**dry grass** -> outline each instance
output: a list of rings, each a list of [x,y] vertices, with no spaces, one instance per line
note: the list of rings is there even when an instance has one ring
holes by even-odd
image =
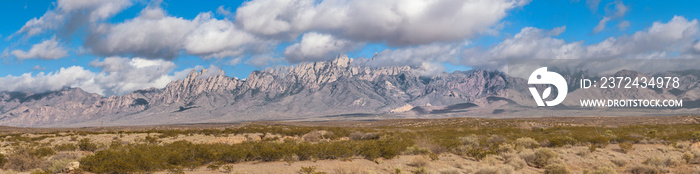
[[[301,171],[302,167],[317,166],[312,172],[341,173],[433,173],[610,173],[616,172],[635,173],[691,173],[697,171],[700,160],[700,150],[691,145],[692,134],[699,130],[691,125],[625,125],[617,122],[618,127],[597,127],[583,124],[577,125],[584,118],[554,124],[546,121],[519,120],[451,119],[426,120],[384,121],[365,123],[357,127],[319,127],[276,125],[251,125],[236,127],[222,127],[214,129],[176,130],[147,129],[141,130],[84,132],[74,131],[39,133],[13,133],[0,135],[0,154],[5,154],[7,161],[5,168],[14,171],[36,171],[57,172],[68,162],[80,160],[84,157],[113,150],[115,157],[126,159],[123,152],[117,149],[142,146],[145,153],[182,140],[194,144],[186,153],[173,150],[173,154],[208,154],[199,151],[209,151],[213,148],[250,144],[266,154],[253,153],[256,157],[222,161],[221,154],[215,153],[216,159],[182,156],[186,159],[195,159],[196,163],[172,163],[170,167],[134,172],[210,173],[214,171],[222,171],[228,173],[244,173],[253,171],[263,173],[293,173]],[[20,150],[22,145],[34,150]],[[406,148],[387,149],[398,145]],[[0,173],[13,173],[8,170],[0,170]],[[215,164],[219,169],[206,168]],[[525,123],[536,126],[524,127]]]

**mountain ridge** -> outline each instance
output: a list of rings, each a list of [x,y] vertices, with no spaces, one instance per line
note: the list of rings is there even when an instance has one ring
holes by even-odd
[[[471,102],[487,96],[499,96],[505,88],[505,74],[497,71],[472,70],[441,74],[430,77],[420,76],[417,69],[409,66],[389,67],[371,67],[362,65],[344,55],[328,61],[301,63],[295,66],[272,68],[253,72],[244,80],[222,75],[208,76],[207,69],[191,71],[186,78],[170,82],[163,89],[152,88],[139,90],[120,96],[105,97],[89,93],[77,88],[65,88],[61,90],[37,94],[14,92],[0,92],[0,125],[23,126],[87,126],[100,124],[115,125],[191,123],[204,122],[211,120],[234,121],[269,120],[280,120],[343,114],[385,114],[397,108],[406,106],[447,105]]]

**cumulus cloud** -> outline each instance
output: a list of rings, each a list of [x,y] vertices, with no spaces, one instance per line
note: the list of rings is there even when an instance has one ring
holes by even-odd
[[[25,23],[25,25],[15,34],[24,34],[28,37],[54,30],[58,30],[67,33],[71,33],[75,31],[80,27],[88,23],[106,19],[120,12],[133,4],[128,0],[94,0],[90,1],[78,0],[58,0],[56,8],[48,11],[42,16],[38,18],[34,18]]]
[[[495,46],[486,50],[477,48],[470,48],[463,51],[462,63],[474,66],[501,66],[508,59],[622,59],[634,58],[639,59],[662,58],[672,58],[670,53],[691,49],[696,37],[700,34],[697,20],[689,21],[681,16],[676,16],[666,23],[658,22],[654,22],[651,27],[643,31],[639,31],[629,36],[609,37],[603,41],[586,46],[581,41],[568,43],[562,39],[554,38],[566,28],[562,27],[548,31],[541,29],[529,27],[522,29],[520,33],[511,38],[506,39]]]
[[[690,21],[681,16],[674,16],[668,23],[654,22],[651,27],[643,31],[636,32],[630,36],[611,37],[599,43],[591,45],[586,48],[587,57],[596,58],[641,58],[650,53],[668,51],[678,51],[679,47],[688,47],[695,39],[698,35],[700,30],[697,19]]]
[[[236,12],[236,20],[246,31],[265,36],[285,39],[296,38],[299,34],[314,31],[330,33],[339,38],[364,42],[385,42],[390,45],[410,45],[449,41],[460,41],[486,31],[507,15],[507,11],[517,8],[529,3],[528,0],[460,1],[431,1],[415,0],[411,1],[395,0],[368,0],[352,1],[330,0],[317,1],[313,0],[296,0],[292,1],[276,0],[257,0],[244,3]]]
[[[14,50],[10,53],[21,60],[26,59],[56,59],[66,57],[68,53],[59,43],[56,39],[49,39],[51,40],[46,40],[40,43],[33,45],[30,50],[26,51],[18,50]]]
[[[284,53],[286,60],[290,62],[313,61],[324,60],[343,53],[350,50],[354,49],[360,45],[351,41],[346,40],[342,39],[338,39],[331,35],[314,32],[310,32],[303,35],[300,42],[292,45],[286,48]]]
[[[264,40],[259,39],[248,33],[238,30],[232,22],[227,20],[219,20],[212,17],[210,12],[201,13],[192,20],[169,16],[159,7],[147,7],[136,18],[117,24],[103,24],[93,29],[84,46],[96,54],[105,56],[116,55],[130,55],[156,59],[173,59],[183,50],[190,54],[210,58],[217,58],[237,56],[249,51],[260,51],[266,49],[270,43]]]
[[[186,69],[182,71],[174,72],[175,65],[173,62],[162,60],[152,60],[140,58],[107,57],[102,60],[95,60],[89,65],[99,68],[101,72],[93,72],[79,66],[74,66],[66,68],[62,68],[55,72],[46,73],[42,72],[36,74],[26,73],[20,76],[15,76],[9,75],[5,77],[0,77],[0,83],[7,84],[0,86],[0,91],[13,91],[34,92],[36,93],[50,91],[59,90],[65,87],[77,87],[89,92],[107,96],[118,95],[122,95],[136,90],[154,87],[157,88],[162,88],[172,81],[184,78],[193,68]],[[219,74],[224,72],[217,68],[209,74]]]
[[[85,90],[90,90],[94,92],[100,91],[99,87],[97,87],[92,79],[94,78],[96,74],[78,66],[73,66],[66,68],[62,68],[55,72],[47,73],[41,72],[34,75],[31,73],[26,73],[19,76],[15,76],[9,75],[5,77],[0,77],[0,83],[4,84],[0,86],[0,91],[16,91],[37,92],[41,92],[59,90],[65,87],[79,87]]]
[[[202,13],[195,20],[201,23],[192,32],[187,35],[184,41],[184,49],[190,54],[204,56],[205,58],[212,57],[218,58],[238,56],[248,51],[253,52],[262,52],[275,43],[264,40],[246,32],[239,30],[231,21],[225,20],[218,20],[211,18],[211,13]]]

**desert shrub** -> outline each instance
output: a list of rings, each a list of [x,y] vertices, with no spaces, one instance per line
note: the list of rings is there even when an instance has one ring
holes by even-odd
[[[379,137],[380,136],[376,133],[370,133],[356,132],[352,132],[354,133],[350,133],[349,136],[350,140],[367,140],[378,139]]]
[[[548,139],[550,148],[551,147],[561,147],[567,145],[574,145],[578,142],[573,138],[568,136],[555,136],[557,137],[552,137]]]
[[[463,173],[458,170],[459,169],[452,168],[448,169],[440,169],[438,172],[441,174],[460,174]]]
[[[419,168],[413,171],[414,174],[428,174],[428,172],[426,168],[422,167],[420,168]]]
[[[589,139],[588,142],[589,142],[596,146],[600,148],[604,148],[609,144],[610,140],[610,138],[609,137],[601,136],[597,136]]]
[[[534,150],[530,149],[526,149],[522,151],[518,153],[518,154],[522,160],[523,159],[528,165],[535,166],[535,159],[536,159]]]
[[[682,158],[686,163],[691,164],[699,164],[700,162],[700,151],[694,149],[690,151],[686,151],[682,156]]]
[[[605,166],[599,166],[601,167],[596,167],[595,169],[590,171],[588,170],[584,170],[583,174],[617,174],[617,172],[613,167]]]
[[[539,142],[536,141],[536,140],[529,137],[522,137],[517,139],[516,138],[515,143],[518,147],[519,146],[526,148],[534,148],[539,147]]]
[[[74,151],[78,149],[78,146],[74,144],[70,143],[66,143],[62,144],[59,144],[54,146],[54,150],[59,151]]]
[[[149,135],[149,136],[144,137],[144,141],[149,144],[156,144],[160,143],[160,140],[156,137],[154,137]]]
[[[527,164],[520,156],[514,153],[506,153],[508,154],[504,154],[503,156],[505,163],[506,164],[512,166],[515,170],[519,170],[525,167]]]
[[[97,144],[93,143],[89,138],[83,138],[85,139],[81,139],[78,143],[78,146],[80,150],[85,151],[90,151],[92,152],[96,151],[98,147]]]
[[[474,148],[480,146],[479,139],[476,135],[472,134],[471,135],[463,137],[460,137],[458,138],[462,145],[470,148]]]
[[[532,162],[534,165],[534,167],[540,168],[544,167],[549,164],[550,160],[551,160],[558,157],[558,155],[550,149],[546,148],[539,148],[541,149],[537,149],[534,154],[534,161]]]
[[[489,167],[485,167],[481,168],[474,173],[475,174],[508,174],[513,173],[513,169],[506,166],[487,166]]]
[[[52,149],[48,147],[40,147],[32,149],[29,151],[30,155],[40,158],[47,157],[56,154],[56,152]]]
[[[627,168],[626,172],[633,174],[660,174],[662,173],[661,170],[656,167],[651,166],[647,165],[637,165]]]
[[[627,161],[620,159],[614,159],[610,160],[612,163],[619,167],[624,167],[627,163]]]
[[[429,149],[420,147],[416,145],[412,145],[412,146],[407,147],[405,152],[404,153],[404,154],[411,155],[423,155],[430,154],[431,152]]]
[[[214,164],[209,164],[208,166],[207,164],[207,169],[211,170],[212,171],[218,171],[220,167],[221,166]]]
[[[475,159],[480,160],[484,158],[488,155],[491,154],[495,154],[495,152],[490,150],[491,149],[485,148],[474,148],[467,150],[467,156],[475,158]]]
[[[668,158],[662,159],[654,157],[652,158],[648,158],[641,163],[647,165],[655,166],[659,168],[672,167],[678,166],[680,164],[680,160],[679,160],[675,158]]]
[[[632,152],[630,151],[634,150],[633,144],[628,142],[624,142],[626,143],[621,143],[619,144],[620,150],[621,152],[625,153]]]
[[[299,171],[300,173],[305,174],[322,174],[325,172],[318,172],[316,171],[317,167],[318,166],[302,166],[300,170]]]
[[[8,160],[5,154],[0,153],[0,167],[1,169],[3,165],[4,166],[8,161]]]
[[[303,141],[313,142],[317,142],[322,139],[325,132],[314,130],[302,136],[302,138],[305,140]]]
[[[544,174],[570,174],[571,172],[566,165],[562,164],[554,163],[556,164],[550,164],[545,167]]]
[[[491,135],[486,141],[489,147],[497,147],[501,144],[505,142],[506,140],[503,136],[497,135]]]
[[[74,160],[68,159],[56,159],[54,160],[50,160],[49,163],[48,167],[46,171],[49,172],[54,173],[63,172],[63,171],[67,164],[73,161]]]
[[[418,168],[427,166],[427,162],[428,163],[426,159],[421,157],[417,158],[415,158],[410,162],[407,164],[409,166],[416,167]]]
[[[499,145],[496,151],[499,153],[510,153],[515,152],[515,145],[508,143],[504,143]]]
[[[590,143],[592,144],[589,144],[589,148],[588,149],[590,153],[591,151],[591,153],[596,151],[598,146],[594,144]]]
[[[691,136],[692,140],[696,142],[700,141],[700,131],[696,131],[694,132],[693,132]]]
[[[41,152],[36,152],[36,148],[25,146],[18,146],[8,155],[7,160],[5,167],[9,169],[20,171],[28,171],[32,169],[41,168],[47,167],[48,163],[38,155],[43,153]]]
[[[223,144],[195,144],[185,141],[177,141],[172,143],[154,144],[128,144],[111,147],[105,150],[98,151],[81,159],[81,164],[87,171],[99,173],[149,172],[182,167],[191,169],[214,162],[231,163],[257,160],[261,161],[298,160],[321,159],[346,159],[356,155],[362,156],[368,159],[375,159],[381,157],[389,159],[394,157],[411,145],[410,141],[397,136],[388,135],[376,140],[344,141],[318,142],[320,143],[299,142],[290,140],[282,142],[270,141],[245,142],[231,145]]]

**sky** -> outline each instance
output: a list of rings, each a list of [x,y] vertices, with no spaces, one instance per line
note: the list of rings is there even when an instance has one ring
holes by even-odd
[[[497,68],[514,59],[700,59],[700,25],[698,24],[700,1],[663,1],[641,0],[634,1],[578,0],[565,1],[545,0],[268,0],[233,1],[125,0],[57,0],[17,0],[0,2],[0,18],[3,24],[0,28],[0,91],[16,91],[37,93],[74,87],[105,96],[122,95],[140,89],[165,87],[170,81],[183,79],[189,71],[207,68],[212,75],[222,74],[243,79],[252,71],[307,62],[328,60],[344,54],[352,58],[373,58],[367,65],[376,67],[391,66],[411,66],[422,68],[427,75],[477,68]]]

